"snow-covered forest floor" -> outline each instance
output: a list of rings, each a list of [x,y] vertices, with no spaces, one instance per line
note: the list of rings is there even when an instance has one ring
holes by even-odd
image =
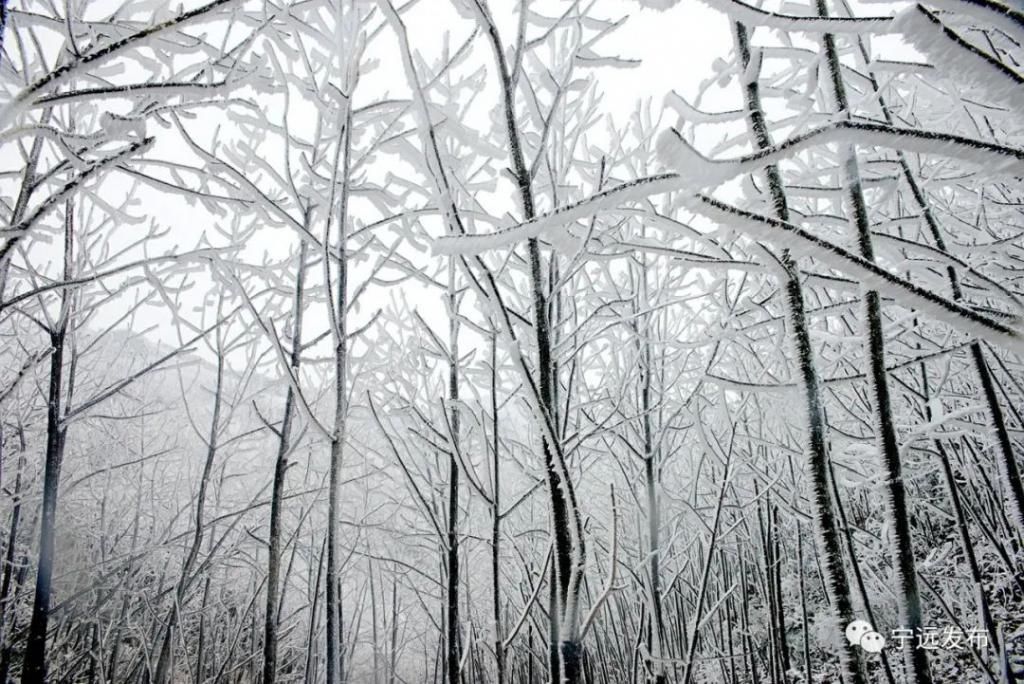
[[[279,683],[911,683],[1024,682],[1024,9],[1012,0],[188,0],[0,0],[0,682]]]

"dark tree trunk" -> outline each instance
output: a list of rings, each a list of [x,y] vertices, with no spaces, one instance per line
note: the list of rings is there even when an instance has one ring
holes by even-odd
[[[0,587],[0,684],[7,684],[12,645],[10,635],[13,631],[13,617],[9,628],[7,622],[7,612],[8,602],[12,600],[11,589],[15,563],[15,556],[21,513],[23,493],[22,488],[22,478],[24,467],[25,447],[24,428],[19,424],[17,430],[19,441],[19,450],[13,495],[13,503]]]
[[[841,630],[854,619],[848,579],[843,564],[839,532],[830,490],[824,416],[817,369],[814,359],[804,301],[797,265],[787,249],[779,256],[786,274],[783,284],[787,320],[792,328],[792,341],[797,358],[797,373],[802,390],[807,431],[806,453],[817,542],[824,559],[825,584],[839,628],[836,633],[842,677],[848,684],[860,684],[864,682],[859,653],[846,640]],[[757,74],[752,74],[745,86],[745,99],[748,123],[757,149],[767,149],[771,143],[761,104]],[[778,167],[771,165],[765,169],[774,212],[780,220],[789,220],[788,204]],[[734,24],[737,46],[745,71],[749,71],[751,57],[747,30],[743,23]]]
[[[1011,503],[1010,512],[1020,531],[1024,531],[1024,485],[1010,439],[1003,410],[998,400],[991,372],[985,360],[981,344],[977,339],[970,344],[971,357],[983,391],[991,429],[995,435],[1000,467],[1009,488]],[[903,151],[899,149],[896,154],[904,178],[936,247],[944,253],[949,253],[941,228],[931,209],[929,202]],[[946,270],[952,296],[955,302],[963,300],[963,292],[955,267],[949,264]],[[893,126],[894,120],[891,111],[882,95],[878,94],[880,109],[886,123]],[[871,61],[862,38],[858,38],[858,46],[866,66]],[[869,82],[876,94],[880,89],[873,73],[868,71]]]
[[[491,337],[491,408],[493,424],[492,431],[492,455],[493,483],[491,507],[492,524],[491,531],[491,571],[494,626],[494,645],[496,661],[496,684],[504,684],[506,676],[506,651],[504,647],[501,605],[500,576],[500,526],[501,522],[500,503],[500,486],[499,429],[497,385],[497,334],[495,330]]]
[[[866,327],[864,345],[871,398],[877,432],[876,439],[881,455],[885,479],[889,519],[893,532],[892,551],[900,626],[918,633],[923,623],[907,501],[886,368],[883,325],[878,291],[864,290],[863,305]],[[845,193],[851,215],[850,222],[856,231],[860,255],[869,261],[874,261],[874,250],[869,216],[863,191],[855,148],[851,145],[845,152],[843,167]],[[851,115],[834,35],[824,33],[823,43],[831,96],[841,117]],[[926,649],[903,649],[907,680],[913,684],[931,684]],[[828,16],[827,0],[817,0],[818,15]]]
[[[0,0],[0,61],[2,58],[4,43],[5,33],[8,15],[8,0]]]
[[[352,114],[347,107],[341,143],[343,159],[341,200],[337,221],[339,234],[337,242],[338,270],[333,301],[328,298],[334,336],[334,398],[335,402],[334,425],[330,448],[327,536],[326,603],[326,624],[327,684],[340,684],[344,670],[341,642],[339,559],[337,545],[337,530],[339,522],[339,492],[342,462],[347,423],[348,362],[347,327],[348,290],[347,233]],[[330,284],[330,260],[325,252],[324,268]],[[331,240],[328,234],[325,238],[325,251]]]
[[[449,318],[449,369],[448,386],[450,437],[447,546],[446,609],[446,647],[446,678],[447,684],[459,684],[461,657],[459,605],[459,546],[458,527],[459,505],[459,464],[458,460],[460,417],[458,406],[459,390],[458,304],[455,283],[454,262],[449,262],[448,304]]]
[[[38,561],[33,607],[22,671],[22,684],[43,683],[46,679],[46,644],[55,555],[56,515],[58,502],[59,476],[65,446],[67,426],[63,422],[64,359],[69,323],[72,289],[65,288],[62,294],[60,315],[55,327],[50,332],[51,351],[47,413],[47,440],[45,461]],[[70,281],[74,248],[73,204],[69,201],[65,203],[64,258],[64,279]]]
[[[577,601],[578,587],[572,586],[574,579],[578,583],[577,569],[581,571],[585,552],[583,544],[582,525],[578,515],[573,484],[562,476],[567,471],[560,445],[551,441],[557,438],[553,364],[548,297],[543,277],[544,267],[538,239],[532,238],[527,241],[530,272],[534,331],[537,350],[537,364],[536,373],[542,419],[548,424],[541,429],[555,541],[555,575],[558,582],[552,583],[551,590],[557,592],[557,611],[552,623],[549,663],[553,681],[575,684],[579,676],[579,656],[582,652],[582,644],[577,643],[575,634],[566,642],[562,639],[567,628],[576,629],[574,624],[556,625],[555,622],[566,620],[569,606]],[[510,72],[496,31],[492,30],[489,35],[499,68],[503,90],[503,106],[511,161],[525,220],[534,219],[535,211],[530,172],[526,165],[515,115],[515,96]],[[575,660],[567,666],[559,663],[560,653]]]
[[[281,522],[285,482],[288,465],[288,457],[291,447],[290,437],[295,408],[295,391],[290,383],[286,393],[283,417],[278,433],[278,444],[272,489],[269,526],[268,574],[264,628],[262,684],[272,684],[276,681],[278,642],[280,564],[281,548]],[[300,243],[294,299],[294,313],[290,360],[291,372],[297,378],[301,361],[302,343],[302,330],[307,244],[304,239]]]

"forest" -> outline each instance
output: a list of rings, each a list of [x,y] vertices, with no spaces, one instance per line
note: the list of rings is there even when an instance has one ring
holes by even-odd
[[[1007,0],[0,0],[0,684],[405,684],[961,684],[1024,683],[1024,5]]]

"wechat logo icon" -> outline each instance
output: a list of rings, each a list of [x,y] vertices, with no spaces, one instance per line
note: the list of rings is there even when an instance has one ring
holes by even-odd
[[[845,634],[848,641],[852,646],[859,646],[865,651],[869,653],[878,653],[882,651],[886,643],[885,638],[880,634],[874,630],[871,624],[863,620],[855,620],[846,627]]]

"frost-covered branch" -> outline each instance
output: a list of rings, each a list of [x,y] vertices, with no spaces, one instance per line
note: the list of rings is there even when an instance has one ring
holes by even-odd
[[[684,184],[684,178],[678,173],[664,173],[624,183],[516,225],[485,234],[468,234],[460,236],[445,236],[435,239],[433,247],[434,254],[474,254],[489,250],[503,248],[524,240],[538,237],[547,230],[564,226],[574,221],[592,216],[600,211],[613,209],[623,203],[633,201],[642,201],[653,195],[679,190]]]
[[[942,22],[940,18],[919,3],[902,12],[897,19],[897,25],[908,42],[931,61],[937,69],[960,81],[964,81],[977,87],[995,102],[1006,105],[1012,111],[1024,111],[1024,76],[1008,64],[976,47]]]
[[[150,137],[135,142],[111,155],[99,158],[87,164],[58,190],[44,201],[30,214],[4,232],[10,236],[0,249],[0,264],[4,261],[18,243],[33,226],[71,196],[85,183],[101,171],[124,162],[135,155],[147,151],[153,144],[154,138]]]
[[[826,17],[804,16],[769,11],[740,0],[701,0],[708,6],[726,13],[733,19],[751,26],[761,26],[790,31],[825,33],[883,34],[899,31],[894,25],[892,16],[858,17]]]
[[[211,2],[150,27],[131,34],[97,49],[87,54],[79,56],[54,69],[25,88],[0,110],[0,130],[4,129],[9,123],[24,107],[28,106],[36,94],[46,89],[55,88],[86,68],[93,68],[137,45],[143,44],[148,40],[168,30],[180,27],[206,15],[217,9],[239,3],[242,0],[213,0]]]
[[[972,308],[914,284],[851,252],[790,223],[744,210],[708,196],[696,195],[688,203],[689,208],[742,232],[747,232],[759,239],[775,242],[791,249],[795,256],[808,256],[816,258],[829,266],[856,278],[865,286],[891,297],[903,306],[918,309],[969,334],[994,341],[1003,346],[1019,352],[1024,350],[1024,341],[1017,327],[1018,319],[1014,317],[1005,322],[980,313]]]
[[[610,536],[610,553],[609,568],[605,586],[592,605],[580,628],[580,638],[584,639],[601,609],[610,596],[614,589],[617,575],[618,557],[618,509],[615,497],[614,485],[610,485],[609,499],[612,518]]]
[[[873,145],[956,158],[972,163],[989,173],[1024,174],[1024,149],[947,133],[915,130],[859,121],[842,121],[795,136],[764,150],[725,160],[713,160],[702,155],[673,128],[663,132],[658,143],[659,155],[665,164],[678,172],[658,174],[626,182],[522,223],[489,233],[439,237],[433,244],[434,254],[470,254],[500,248],[541,235],[544,231],[615,208],[623,203],[639,201],[661,193],[715,186],[741,175],[753,172],[814,146],[838,142],[850,144]]]
[[[194,259],[200,261],[208,261],[213,259],[224,250],[216,249],[201,249],[186,252],[138,260],[116,267],[65,280],[60,280],[25,291],[0,302],[0,311],[47,292],[68,288],[76,287],[117,275],[139,268],[144,268],[152,264],[164,262],[186,262]]]
[[[787,159],[815,146],[839,143],[861,147],[874,146],[958,159],[976,166],[980,173],[996,175],[1024,175],[1024,149],[950,133],[905,128],[863,121],[843,120],[796,135],[763,150],[728,159],[710,159],[699,152],[673,128],[663,132],[658,139],[658,155],[664,164],[678,172],[684,185],[690,189],[714,187],[738,176],[759,170],[765,166]]]

